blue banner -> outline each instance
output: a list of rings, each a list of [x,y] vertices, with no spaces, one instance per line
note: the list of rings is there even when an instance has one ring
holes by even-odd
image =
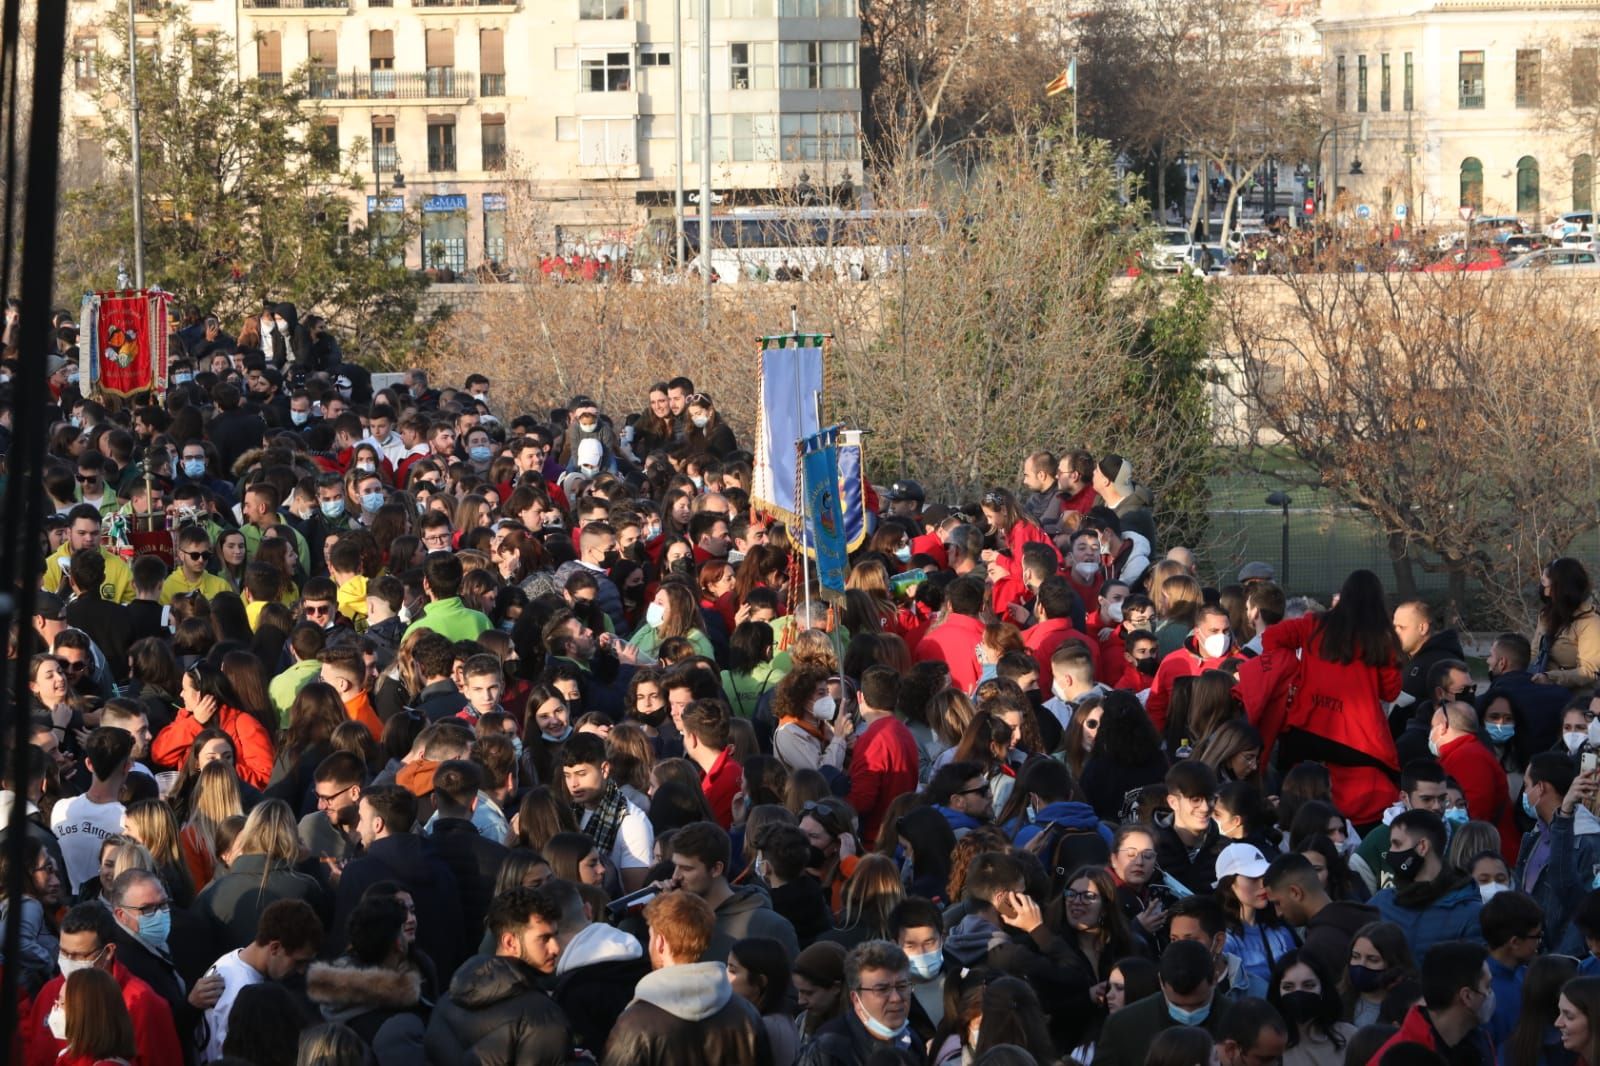
[[[852,552],[861,547],[875,530],[876,518],[865,505],[863,474],[862,430],[843,430],[840,435],[838,452],[841,504],[847,549]]]
[[[385,196],[381,202],[374,196],[366,196],[368,214],[380,212],[385,213],[403,213],[405,209],[405,200],[403,196]]]
[[[467,198],[465,194],[445,194],[426,197],[423,202],[423,211],[431,213],[463,211],[467,211]]]
[[[802,455],[803,490],[805,499],[805,530],[815,558],[819,588],[824,599],[843,601],[848,567],[848,552],[839,495],[838,428],[834,427],[804,439]]]

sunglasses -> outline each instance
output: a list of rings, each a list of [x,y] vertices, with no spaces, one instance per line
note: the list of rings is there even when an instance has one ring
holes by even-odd
[[[305,614],[319,616],[327,615],[331,612],[332,608],[328,606],[322,606],[306,605],[304,609]]]
[[[212,552],[208,551],[203,551],[197,552],[185,550],[183,554],[192,561],[200,562],[209,561],[212,557]]]
[[[76,481],[81,484],[89,484],[94,483],[100,480],[100,475],[87,475],[77,474]]]

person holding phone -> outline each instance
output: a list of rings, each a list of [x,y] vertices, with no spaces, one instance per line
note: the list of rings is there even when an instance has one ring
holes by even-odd
[[[1512,879],[1512,887],[1529,895],[1544,908],[1544,942],[1553,951],[1582,957],[1587,951],[1581,932],[1572,921],[1577,905],[1600,880],[1600,822],[1588,807],[1600,792],[1600,770],[1580,771],[1573,759],[1561,752],[1544,752],[1532,758],[1524,775],[1521,802],[1524,812],[1535,819],[1535,827],[1525,836]]]

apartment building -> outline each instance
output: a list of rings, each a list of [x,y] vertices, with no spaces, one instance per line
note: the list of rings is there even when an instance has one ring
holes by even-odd
[[[345,152],[364,144],[358,166],[372,177],[360,209],[377,216],[406,212],[421,217],[421,237],[406,253],[411,264],[467,273],[506,256],[507,205],[536,201],[542,251],[625,244],[647,261],[671,228],[681,125],[686,188],[697,190],[706,154],[716,204],[782,199],[800,186],[861,185],[857,0],[709,0],[712,128],[709,154],[700,150],[700,0],[681,0],[682,55],[674,47],[675,0],[193,0],[185,6],[191,24],[235,41],[239,76],[278,85],[302,74],[325,138]],[[74,0],[69,117],[87,127],[98,121],[92,65],[95,48],[111,46],[101,27],[107,0]],[[140,36],[159,36],[163,24],[153,8],[136,20]],[[675,79],[682,79],[685,116],[679,124],[675,110]]]
[[[1516,215],[1540,225],[1564,212],[1592,208],[1594,113],[1600,89],[1596,76],[1596,35],[1600,30],[1600,4],[1554,0],[1323,0],[1321,21],[1327,135],[1322,152],[1326,188],[1333,188],[1333,139],[1338,137],[1339,204],[1347,217],[1386,223],[1399,220],[1459,225],[1462,207],[1481,215]],[[1360,173],[1349,172],[1359,159]]]

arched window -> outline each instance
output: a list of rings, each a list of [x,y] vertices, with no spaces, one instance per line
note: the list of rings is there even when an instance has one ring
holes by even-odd
[[[1593,155],[1583,154],[1575,158],[1572,169],[1572,210],[1577,211],[1592,210],[1593,164]]]
[[[1462,161],[1460,169],[1460,204],[1464,207],[1468,206],[1481,211],[1483,202],[1483,167],[1481,161],[1474,157],[1468,157]]]
[[[1539,175],[1538,161],[1529,155],[1518,160],[1516,176],[1516,209],[1519,214],[1538,212],[1540,204]]]

